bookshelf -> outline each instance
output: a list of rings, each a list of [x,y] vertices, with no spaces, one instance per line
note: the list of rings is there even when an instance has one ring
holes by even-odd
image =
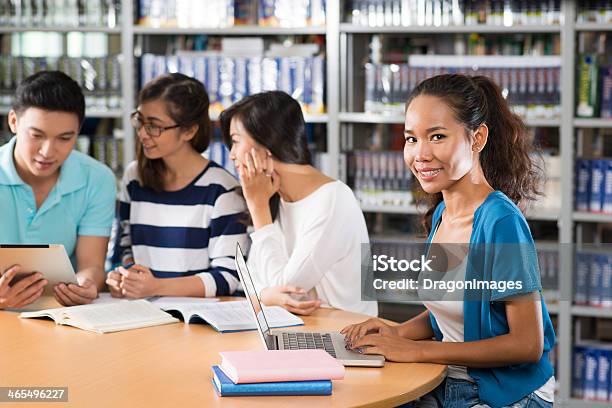
[[[234,36],[238,35],[245,36],[260,36],[297,35],[325,35],[326,31],[325,27],[313,27],[293,28],[271,27],[247,26],[242,26],[223,28],[184,28],[152,27],[134,26],[134,34],[139,35],[197,35],[206,34],[218,36]]]
[[[357,127],[402,125],[404,119],[401,114],[378,114],[362,112],[355,108],[363,90],[355,85],[363,63],[359,58],[367,55],[368,37],[374,35],[390,35],[399,37],[424,36],[439,37],[475,33],[493,35],[517,34],[556,35],[560,37],[561,81],[562,86],[560,118],[530,118],[525,121],[529,127],[558,129],[559,151],[561,163],[561,196],[559,210],[536,210],[526,215],[530,222],[556,223],[559,244],[576,243],[583,224],[591,225],[612,224],[612,215],[580,212],[574,210],[574,160],[577,156],[575,145],[576,129],[597,128],[612,128],[612,119],[578,118],[575,114],[575,64],[577,37],[580,33],[595,31],[612,32],[612,23],[576,23],[576,1],[561,0],[562,24],[490,25],[370,27],[344,22],[343,13],[347,0],[327,0],[326,24],[322,27],[285,28],[279,27],[241,26],[214,29],[206,28],[191,28],[147,27],[136,24],[138,1],[122,0],[118,27],[95,27],[39,26],[0,27],[0,35],[33,31],[69,33],[74,32],[97,32],[118,36],[123,59],[121,69],[121,90],[123,109],[103,111],[87,110],[87,117],[116,119],[123,131],[123,157],[125,166],[134,159],[134,132],[130,125],[129,116],[135,103],[139,73],[135,53],[139,40],[179,35],[242,36],[262,37],[323,35],[325,39],[326,57],[325,81],[326,87],[326,113],[318,115],[305,115],[306,122],[324,124],[327,128],[326,140],[329,176],[347,180],[346,167],[341,154],[357,137]],[[565,300],[548,306],[557,319],[558,353],[557,379],[559,386],[556,406],[579,407],[609,406],[608,404],[571,398],[572,349],[574,319],[586,317],[612,319],[612,310],[573,305]],[[572,294],[574,255],[569,251],[560,251],[559,293]],[[366,214],[415,217],[418,213],[414,205],[381,205],[363,204],[362,209]],[[0,108],[0,116],[5,116],[9,110]]]
[[[612,119],[590,118],[575,118],[572,125],[576,128],[612,128]]]
[[[411,34],[422,33],[431,34],[433,29],[437,33],[455,34],[456,33],[485,33],[489,34],[496,33],[504,34],[509,33],[558,33],[562,30],[560,25],[518,25],[508,26],[486,25],[467,25],[430,27],[430,26],[383,27],[367,27],[356,25],[349,23],[342,23],[340,26],[340,32],[350,34]]]
[[[338,121],[345,123],[362,123],[385,124],[404,124],[404,119],[403,115],[398,115],[380,114],[364,112],[340,112],[338,116]],[[560,119],[533,118],[524,120],[527,126],[532,127],[545,127],[558,128],[561,122]]]
[[[10,27],[4,26],[0,28],[0,33],[9,33],[32,32],[34,31],[39,32],[57,32],[61,33],[78,32],[93,32],[109,34],[120,34],[122,29],[118,27],[114,28],[108,27],[66,26],[59,27],[51,26],[30,26]]]

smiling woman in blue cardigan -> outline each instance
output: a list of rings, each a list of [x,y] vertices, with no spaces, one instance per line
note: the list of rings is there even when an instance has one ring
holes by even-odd
[[[540,170],[530,159],[531,144],[524,124],[509,108],[498,87],[488,78],[452,74],[438,76],[425,80],[414,89],[406,104],[404,160],[432,202],[425,217],[429,254],[437,250],[447,262],[445,268],[433,269],[442,276],[460,281],[490,283],[477,291],[467,286],[456,300],[433,296],[423,302],[428,310],[403,324],[391,326],[376,318],[343,329],[348,343],[367,354],[381,354],[391,361],[440,363],[448,365],[447,377],[442,384],[417,402],[418,406],[447,407],[548,407],[553,405],[555,380],[548,355],[555,342],[553,326],[542,296],[535,246],[527,222],[518,206],[537,196],[537,186]],[[461,246],[467,249],[463,253],[449,250]],[[508,285],[504,288],[495,287],[492,283]]]

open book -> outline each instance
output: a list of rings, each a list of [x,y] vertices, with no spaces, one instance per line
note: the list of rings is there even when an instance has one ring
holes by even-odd
[[[207,323],[220,332],[227,332],[249,330],[256,330],[256,324],[250,306],[247,301],[210,302],[203,299],[167,298],[161,297],[150,302],[164,310],[180,316],[186,323]],[[273,328],[303,325],[303,320],[279,306],[264,307],[269,326]]]
[[[27,318],[48,317],[52,319],[58,324],[73,326],[85,330],[101,333],[112,332],[161,325],[180,321],[146,300],[123,300],[116,302],[75,306],[43,310],[32,312],[24,312],[20,314],[20,318]]]

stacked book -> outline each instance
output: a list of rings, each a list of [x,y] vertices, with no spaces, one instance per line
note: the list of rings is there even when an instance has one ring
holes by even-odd
[[[310,350],[278,350],[221,352],[222,361],[220,365],[212,366],[213,375],[212,381],[215,391],[221,396],[240,396],[305,395],[332,395],[332,380],[339,380],[343,378],[345,370],[343,365],[325,351],[309,349]]]

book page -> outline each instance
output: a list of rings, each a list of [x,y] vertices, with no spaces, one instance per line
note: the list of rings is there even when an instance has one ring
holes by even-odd
[[[24,312],[20,313],[20,318],[29,318],[48,317],[54,320],[56,323],[61,324],[63,319],[62,315],[67,307],[59,308],[50,309],[35,311]]]
[[[220,300],[217,298],[187,297],[169,297],[165,296],[163,297],[159,297],[150,300],[150,302],[161,309],[166,310],[181,310],[178,308],[189,307],[195,307],[199,305],[218,302]]]
[[[148,300],[153,304],[163,310],[168,311],[175,311],[180,313],[182,319],[185,323],[189,323],[191,316],[198,315],[192,311],[200,305],[214,303],[220,300],[216,298],[213,298],[179,297],[158,297]]]
[[[202,304],[184,309],[184,313],[185,317],[195,315],[200,317],[220,331],[257,329],[256,323],[249,305],[247,301],[232,301],[207,304]],[[263,308],[270,327],[282,327],[303,324],[303,320],[282,308],[277,306]]]
[[[169,322],[177,322],[179,321],[145,300],[138,300],[130,301],[124,300],[119,302],[85,305],[71,307],[64,311],[65,317],[65,324],[74,325],[81,328],[97,331],[113,331],[131,328],[144,327],[156,324],[161,324]]]

